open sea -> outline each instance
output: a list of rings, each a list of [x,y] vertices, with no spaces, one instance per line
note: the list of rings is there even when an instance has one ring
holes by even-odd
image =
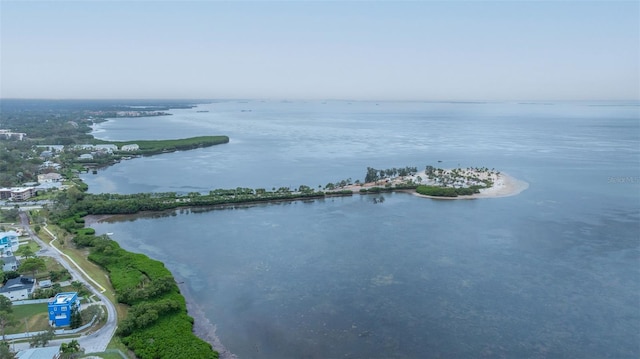
[[[182,138],[203,135],[229,135],[229,144],[130,160],[82,177],[92,193],[203,192],[218,188],[318,187],[347,178],[364,180],[367,167],[382,168],[432,165],[445,168],[473,166],[495,168],[530,184],[528,189],[514,197],[455,201],[426,199],[402,193],[346,197],[219,209],[183,209],[165,213],[132,216],[125,220],[93,224],[98,234],[113,232],[112,238],[128,250],[144,253],[165,263],[216,327],[218,337],[229,351],[243,358],[640,358],[640,104],[636,102],[499,103],[223,101],[170,111],[172,116],[114,119],[94,126],[96,138],[115,140]]]

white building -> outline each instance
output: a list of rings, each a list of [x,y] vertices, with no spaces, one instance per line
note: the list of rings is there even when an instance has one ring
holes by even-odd
[[[56,170],[61,168],[61,165],[57,163],[50,161],[46,161],[38,167],[42,170],[43,169],[51,168],[56,169]]]
[[[8,280],[4,286],[0,290],[0,294],[8,298],[12,301],[23,300],[29,299],[29,296],[33,293],[35,286],[35,279],[28,277],[22,276]]]
[[[12,231],[0,232],[0,251],[2,255],[7,255],[9,256],[18,249],[19,245],[19,239],[18,241],[19,233],[13,230]]]
[[[130,144],[126,145],[123,145],[121,148],[122,151],[135,151],[139,150],[139,146],[136,144]]]
[[[58,182],[62,180],[62,176],[60,174],[56,173],[48,173],[44,174],[37,175],[38,181],[40,183]]]
[[[100,145],[96,145],[94,146],[96,150],[102,152],[110,154],[114,153],[113,152],[118,150],[118,148],[116,145],[110,144],[104,144]]]

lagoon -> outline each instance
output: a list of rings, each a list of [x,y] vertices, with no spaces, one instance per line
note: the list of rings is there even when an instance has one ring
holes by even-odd
[[[640,124],[638,103],[565,103],[543,104],[494,103],[310,102],[228,101],[201,105],[193,109],[171,110],[172,116],[110,120],[95,127],[95,137],[115,140],[180,138],[199,135],[229,135],[230,144],[127,161],[83,177],[92,192],[131,193],[145,191],[203,192],[216,188],[321,185],[347,178],[363,179],[367,166],[379,168],[434,165],[442,167],[492,166],[530,184],[529,189],[514,197],[460,201],[431,200],[400,193],[214,209],[186,209],[94,224],[98,233],[114,232],[112,237],[128,250],[141,252],[166,263],[214,325],[225,348],[242,358],[340,358],[509,357],[637,357],[640,353],[640,265]]]

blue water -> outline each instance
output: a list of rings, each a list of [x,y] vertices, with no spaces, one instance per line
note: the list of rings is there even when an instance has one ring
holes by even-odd
[[[114,232],[113,238],[125,247],[163,261],[183,281],[214,325],[225,347],[242,358],[319,358],[538,357],[631,358],[640,356],[640,106],[632,103],[485,104],[353,102],[301,103],[248,101],[212,103],[194,109],[172,110],[173,116],[111,120],[96,127],[97,138],[124,140],[226,134],[232,139],[227,145],[131,160],[83,177],[92,192],[205,191],[215,188],[320,185],[347,178],[363,179],[367,166],[380,168],[434,164],[442,167],[469,166],[494,167],[529,183],[529,189],[514,197],[465,201],[428,200],[401,193],[365,196],[210,210],[182,210],[93,225],[99,233]]]

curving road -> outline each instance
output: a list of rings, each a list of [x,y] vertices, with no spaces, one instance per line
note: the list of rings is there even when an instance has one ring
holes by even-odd
[[[107,317],[105,325],[98,330],[90,334],[77,338],[82,348],[85,348],[85,353],[104,352],[107,346],[115,332],[117,325],[117,320],[116,309],[112,302],[95,287],[96,286],[88,281],[96,282],[91,278],[69,258],[54,247],[49,245],[39,238],[30,228],[27,213],[19,212],[21,223],[31,238],[39,244],[42,248],[38,253],[38,255],[51,257],[60,263],[63,267],[67,269],[74,279],[79,281],[86,285],[100,300],[107,310]],[[59,345],[63,342],[68,342],[69,338],[65,340],[52,340],[48,346]],[[54,235],[54,240],[57,239]]]

